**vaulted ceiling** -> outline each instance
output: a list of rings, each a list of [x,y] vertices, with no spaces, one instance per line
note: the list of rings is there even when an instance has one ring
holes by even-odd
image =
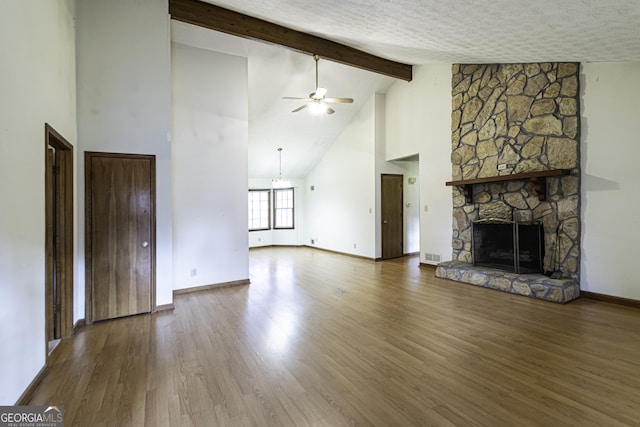
[[[561,61],[592,62],[640,62],[640,2],[636,0],[541,0],[533,1],[511,0],[327,0],[310,2],[306,0],[206,0],[211,4],[336,42],[391,60],[415,65],[433,63],[487,63]],[[293,177],[304,177],[366,101],[373,93],[385,91],[397,80],[325,60],[320,61],[320,85],[328,89],[327,97],[346,96],[355,98],[354,104],[337,105],[333,116],[313,117],[305,111],[290,113],[299,103],[281,100],[281,96],[306,96],[315,89],[314,62],[310,56],[277,46],[252,41],[172,21],[172,41],[248,57],[250,130],[249,153],[249,177],[272,177],[277,171],[277,147],[283,147],[283,172]]]

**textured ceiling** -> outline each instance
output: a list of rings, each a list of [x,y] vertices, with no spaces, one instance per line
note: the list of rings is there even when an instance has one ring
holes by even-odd
[[[564,61],[589,62],[640,62],[640,0],[458,0],[454,1],[436,0],[205,0],[216,5],[337,42],[389,59],[414,65],[432,63],[490,63]],[[277,147],[283,146],[283,173],[293,177],[304,177],[340,132],[375,91],[384,92],[395,80],[327,61],[320,61],[320,84],[329,90],[327,96],[346,96],[356,98],[354,105],[336,105],[336,113],[329,117],[312,117],[305,111],[294,114],[289,112],[298,105],[293,101],[280,100],[281,96],[305,96],[314,89],[314,65],[311,57],[271,45],[249,41],[172,21],[172,39],[177,42],[248,57],[250,109],[249,177],[270,177],[277,173]]]
[[[534,62],[549,61],[640,61],[640,1],[634,0],[404,0],[207,0],[207,2],[288,27],[329,39],[390,59],[411,64],[421,64],[437,62],[456,63]]]

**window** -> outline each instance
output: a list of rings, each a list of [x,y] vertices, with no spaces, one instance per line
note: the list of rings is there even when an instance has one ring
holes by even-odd
[[[267,190],[249,190],[248,195],[248,225],[249,231],[266,230],[270,229],[270,190],[266,189]]]
[[[294,188],[287,188],[285,189],[274,189],[274,229],[294,229]]]

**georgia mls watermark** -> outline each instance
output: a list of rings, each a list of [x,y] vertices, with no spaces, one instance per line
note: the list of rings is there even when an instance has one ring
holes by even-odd
[[[61,406],[0,406],[0,427],[64,427],[64,408]]]

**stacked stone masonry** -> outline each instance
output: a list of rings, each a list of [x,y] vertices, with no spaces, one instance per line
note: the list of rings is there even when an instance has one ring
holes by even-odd
[[[578,298],[580,294],[579,285],[576,279],[552,279],[540,274],[516,274],[487,268],[475,267],[468,263],[456,261],[449,261],[438,264],[435,276],[483,287],[563,304]]]
[[[452,181],[555,169],[571,169],[570,176],[548,179],[548,197],[546,201],[539,200],[530,181],[517,181],[474,185],[473,204],[467,204],[461,188],[453,187],[453,261],[472,262],[471,245],[471,225],[474,220],[491,218],[527,222],[542,222],[544,229],[545,248],[544,271],[559,272],[563,278],[579,279],[580,241],[579,199],[580,195],[579,126],[579,68],[577,63],[533,63],[529,64],[499,64],[469,65],[455,64],[452,68]],[[498,170],[498,165],[506,165],[506,169]]]

